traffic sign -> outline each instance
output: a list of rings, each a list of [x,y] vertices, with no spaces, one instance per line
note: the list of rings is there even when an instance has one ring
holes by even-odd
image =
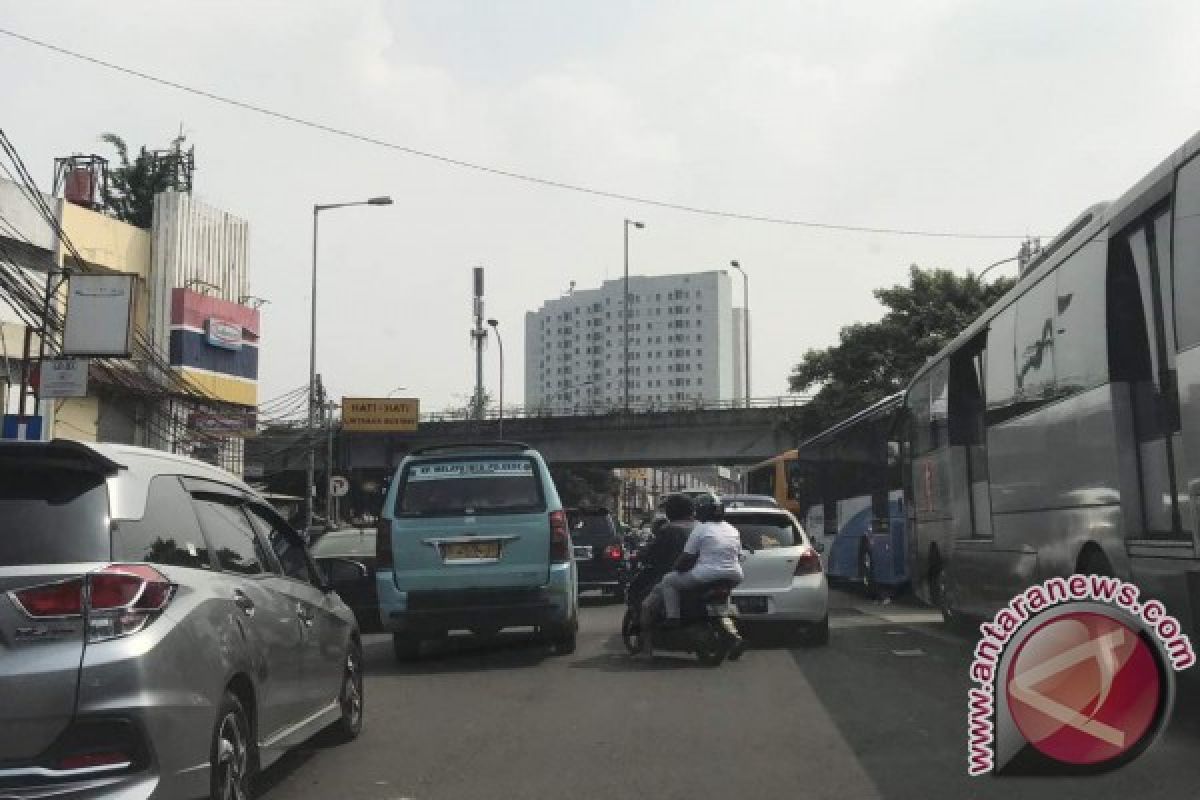
[[[334,497],[342,497],[347,495],[350,487],[349,482],[344,476],[333,476],[331,479],[331,492]]]

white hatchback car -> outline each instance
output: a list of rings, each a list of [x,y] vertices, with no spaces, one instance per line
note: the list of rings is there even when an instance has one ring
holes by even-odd
[[[732,598],[737,608],[739,621],[753,625],[766,624],[793,632],[802,642],[810,644],[827,644],[829,639],[828,588],[820,557],[801,526],[790,512],[779,508],[734,505],[726,508],[725,519],[739,530],[742,539],[744,581],[733,591]]]

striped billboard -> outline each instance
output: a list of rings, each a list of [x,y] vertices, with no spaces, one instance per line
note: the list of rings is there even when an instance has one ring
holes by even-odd
[[[170,340],[170,363],[195,385],[221,400],[247,406],[257,406],[258,351],[260,328],[260,312],[256,309],[187,289],[172,289]]]

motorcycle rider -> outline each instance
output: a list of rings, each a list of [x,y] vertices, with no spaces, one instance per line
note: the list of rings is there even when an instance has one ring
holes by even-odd
[[[665,626],[678,626],[680,618],[680,592],[721,581],[728,581],[736,585],[744,579],[740,562],[741,552],[741,539],[738,530],[725,520],[724,504],[716,496],[708,495],[700,497],[695,506],[698,524],[692,529],[674,570],[666,575],[659,584],[666,613]]]
[[[653,587],[642,602],[641,621],[644,641],[648,641],[656,624],[664,613],[663,594],[658,582],[673,569],[683,550],[689,536],[695,525],[693,500],[684,494],[671,494],[664,500],[663,509],[667,522],[658,528],[652,541],[638,557],[644,568],[639,575],[640,580]]]

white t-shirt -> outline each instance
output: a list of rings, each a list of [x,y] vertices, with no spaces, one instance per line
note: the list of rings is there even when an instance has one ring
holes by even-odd
[[[684,552],[699,556],[691,572],[698,580],[705,581],[727,579],[740,581],[743,576],[740,562],[741,540],[737,529],[726,521],[696,523],[684,547]]]

